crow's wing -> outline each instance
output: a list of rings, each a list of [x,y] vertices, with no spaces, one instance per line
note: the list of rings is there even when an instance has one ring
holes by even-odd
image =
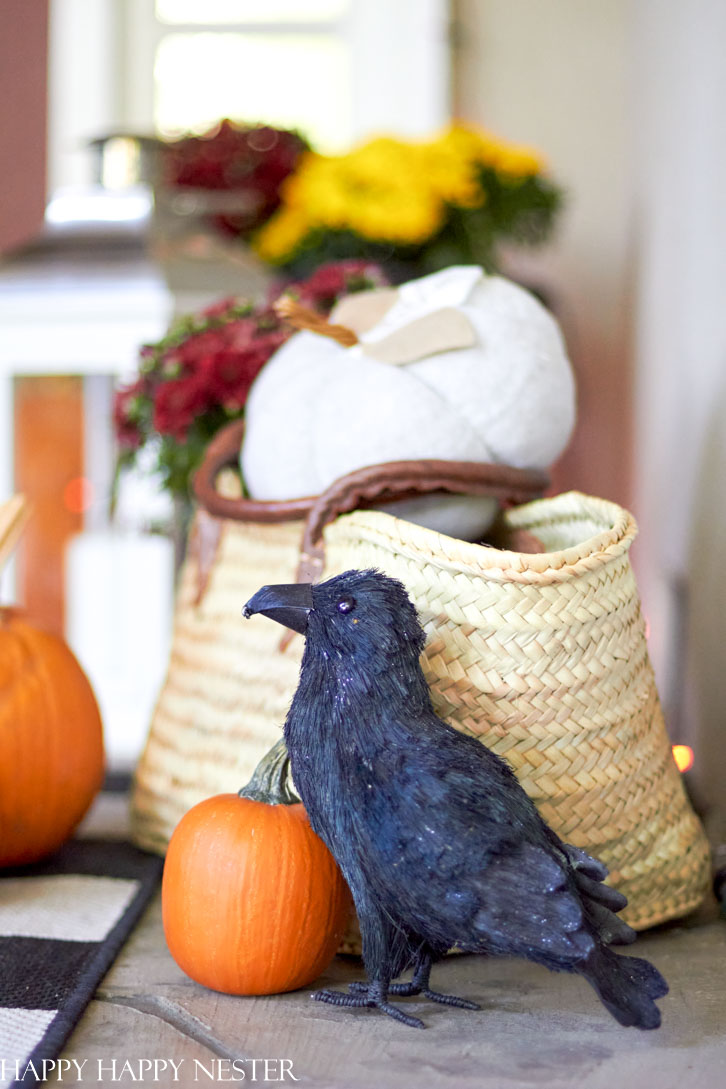
[[[478,906],[472,922],[472,942],[470,948],[484,948],[497,953],[510,953],[548,962],[555,960],[561,965],[575,964],[588,956],[595,947],[595,941],[586,925],[581,899],[572,886],[566,871],[553,857],[540,847],[525,843],[506,855],[492,860],[483,874],[469,879],[476,891]]]
[[[368,778],[376,787],[361,791],[360,853],[368,880],[391,915],[439,949],[455,944],[467,949],[522,955],[564,967],[587,956],[594,946],[570,862],[506,764],[479,743],[436,720],[414,723],[415,738],[403,722],[390,730],[388,747],[371,762]]]

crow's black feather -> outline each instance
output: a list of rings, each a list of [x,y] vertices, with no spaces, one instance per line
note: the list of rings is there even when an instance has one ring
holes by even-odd
[[[453,946],[469,952],[522,956],[554,970],[582,973],[620,1023],[653,1029],[661,1020],[653,1000],[668,991],[657,969],[637,958],[619,957],[606,944],[632,941],[636,934],[614,914],[626,904],[624,896],[602,884],[607,868],[580,849],[563,843],[545,823],[507,764],[474,738],[461,734],[436,716],[418,659],[426,639],[406,590],[399,582],[373,570],[348,572],[312,587],[312,606],[306,609],[306,642],[299,683],[284,726],[293,778],[312,825],[336,858],[353,894],[362,934],[364,962],[369,983],[352,988],[352,993],[318,992],[315,997],[342,1005],[375,1005],[408,1024],[422,1024],[389,1002],[392,994],[418,994],[459,1005],[473,1005],[428,989],[431,964]],[[285,610],[285,587],[265,588],[266,615],[270,616],[270,589]],[[406,969],[414,969],[412,983],[392,983]],[[255,597],[246,606],[247,616],[255,611]]]

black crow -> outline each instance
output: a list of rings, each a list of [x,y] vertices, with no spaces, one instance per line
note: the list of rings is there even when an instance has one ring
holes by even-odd
[[[626,897],[603,884],[606,866],[577,848],[562,842],[541,817],[508,765],[475,738],[462,734],[436,716],[419,659],[426,638],[403,584],[374,570],[349,571],[321,583],[262,587],[243,608],[245,617],[259,612],[307,636],[300,677],[284,727],[293,778],[314,830],[329,847],[351,889],[361,929],[367,984],[352,984],[349,993],[319,990],[315,999],[345,1006],[373,1006],[411,1026],[423,1024],[389,1001],[391,995],[415,995],[471,1009],[477,1004],[429,988],[431,965],[453,947],[465,952],[526,957],[553,970],[579,973],[589,981],[608,1010],[622,1025],[657,1028],[661,1017],[654,1000],[668,993],[667,983],[647,960],[614,954],[607,945],[632,941],[636,933],[614,914],[626,906]],[[392,982],[408,968],[414,970],[411,982]]]

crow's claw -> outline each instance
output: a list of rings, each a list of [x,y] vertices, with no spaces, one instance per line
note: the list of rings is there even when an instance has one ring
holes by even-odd
[[[420,1019],[406,1014],[396,1007],[381,997],[369,996],[369,988],[364,984],[366,992],[358,994],[348,993],[325,989],[313,992],[312,997],[316,1000],[340,1006],[355,1007],[372,1007],[380,1010],[398,1021],[411,1027],[423,1028],[424,1024]]]
[[[433,1001],[463,1009],[478,1010],[482,1008],[479,1004],[454,995],[450,995],[419,987],[415,982],[391,984],[388,989],[388,994],[405,997],[421,996]],[[359,981],[349,984],[350,994],[363,995],[367,994],[368,984]]]
[[[462,998],[458,996],[425,989],[421,993],[424,997],[435,1002],[452,1006],[458,1008],[476,1011],[482,1009],[478,1003]]]

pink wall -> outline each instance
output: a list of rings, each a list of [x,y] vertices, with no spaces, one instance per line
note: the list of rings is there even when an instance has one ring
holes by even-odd
[[[48,0],[3,0],[0,39],[0,161],[2,168],[0,183],[0,253],[16,247],[36,235],[42,226],[46,195],[46,171]]]

